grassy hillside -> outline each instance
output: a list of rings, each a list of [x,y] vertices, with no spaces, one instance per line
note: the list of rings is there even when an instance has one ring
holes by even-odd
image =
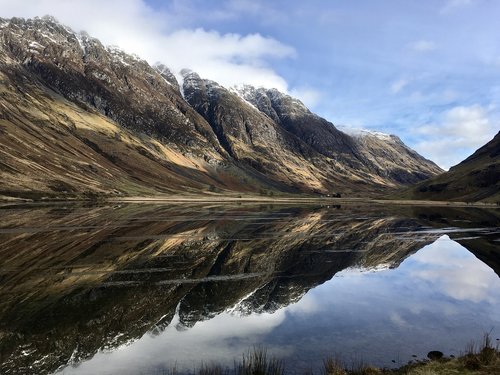
[[[500,131],[492,140],[478,150],[464,161],[453,167],[447,172],[435,177],[422,182],[409,189],[404,190],[400,196],[408,199],[468,201],[500,202]]]

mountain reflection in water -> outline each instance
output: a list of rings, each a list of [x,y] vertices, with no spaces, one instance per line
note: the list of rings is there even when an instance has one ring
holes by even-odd
[[[0,247],[0,372],[11,374],[41,374],[62,371],[66,374],[132,374],[162,368],[192,369],[202,362],[220,361],[229,364],[253,345],[263,345],[295,369],[316,368],[326,355],[334,353],[380,365],[407,362],[413,354],[424,357],[428,350],[438,349],[450,354],[459,352],[469,340],[500,325],[499,210],[371,207],[332,207],[131,205],[84,207],[76,205],[9,207],[1,208]]]

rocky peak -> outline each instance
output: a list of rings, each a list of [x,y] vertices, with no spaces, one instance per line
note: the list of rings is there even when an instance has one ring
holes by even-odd
[[[244,100],[252,105],[260,111],[265,114],[278,124],[280,121],[278,114],[277,114],[269,97],[268,97],[266,89],[262,88],[256,88],[250,85],[243,85],[241,86],[236,86],[232,88],[235,93]]]
[[[182,78],[182,83],[183,91],[188,90],[188,91],[200,89],[203,84],[203,81],[199,75],[191,70],[187,69],[182,69],[180,73]]]
[[[168,67],[162,63],[158,62],[153,66],[164,80],[168,83],[174,87],[180,92],[180,88],[178,80]]]
[[[356,128],[344,127],[339,127],[340,129],[341,130],[350,135],[357,138],[372,137],[374,137],[380,139],[387,140],[393,138],[397,138],[397,137],[391,134],[389,134],[377,131],[373,131],[365,129]]]
[[[230,93],[227,89],[220,85],[216,82],[208,79],[201,78],[199,74],[188,69],[184,69],[180,72],[183,79],[182,87],[185,100],[190,104],[201,114],[205,113],[207,105],[215,103],[219,101],[225,101]]]
[[[225,89],[216,82],[208,79],[201,78],[199,74],[191,70],[187,69],[182,69],[180,73],[183,78],[183,85],[184,89],[199,89],[203,87],[209,90],[216,90]]]
[[[305,142],[317,152],[323,155],[349,164],[350,167],[362,169],[362,165],[355,154],[355,149],[352,139],[347,135],[337,130],[333,124],[326,120],[314,114],[299,100],[276,89],[252,88],[246,86],[238,90],[239,94],[247,100],[286,130]]]
[[[266,91],[266,93],[269,98],[275,109],[278,113],[282,112],[284,116],[285,115],[294,117],[299,116],[305,114],[311,115],[312,114],[309,110],[300,100],[289,95],[283,93],[278,90],[273,88]]]
[[[242,98],[250,103],[277,122],[280,122],[280,117],[298,117],[305,114],[312,115],[308,108],[299,100],[274,88],[270,89],[264,88],[256,88],[250,85],[233,86],[232,90]]]

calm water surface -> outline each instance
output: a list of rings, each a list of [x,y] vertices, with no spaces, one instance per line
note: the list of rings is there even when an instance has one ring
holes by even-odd
[[[424,358],[429,350],[441,350],[447,355],[460,353],[471,339],[479,339],[484,332],[490,332],[494,340],[500,336],[500,210],[419,207],[347,206],[300,207],[241,205],[209,206],[132,204],[89,207],[74,205],[40,206],[11,206],[0,209],[0,374],[155,374],[169,368],[191,371],[203,363],[217,362],[230,365],[253,346],[261,346],[284,361],[289,372],[317,371],[326,355],[339,355],[347,361],[362,361],[381,366],[398,366],[416,358]]]

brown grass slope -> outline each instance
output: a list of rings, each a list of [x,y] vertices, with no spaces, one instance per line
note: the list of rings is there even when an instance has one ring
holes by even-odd
[[[411,188],[402,192],[401,196],[412,199],[431,200],[475,201],[492,202],[500,202],[500,131],[492,140],[478,150],[472,155],[457,165],[453,167],[447,172],[435,177],[422,182]]]
[[[126,195],[152,195],[161,193],[209,191],[210,186],[231,190],[235,187],[244,189],[237,176],[237,170],[223,169],[210,163],[204,158],[184,153],[178,149],[162,143],[153,137],[137,134],[121,127],[113,121],[97,112],[82,109],[51,91],[29,84],[23,87],[23,92],[18,91],[15,84],[4,74],[0,72],[0,142],[2,146],[0,150],[0,195],[31,197],[50,197],[89,196],[100,194],[115,196]],[[207,149],[207,156],[223,160],[217,152]]]

